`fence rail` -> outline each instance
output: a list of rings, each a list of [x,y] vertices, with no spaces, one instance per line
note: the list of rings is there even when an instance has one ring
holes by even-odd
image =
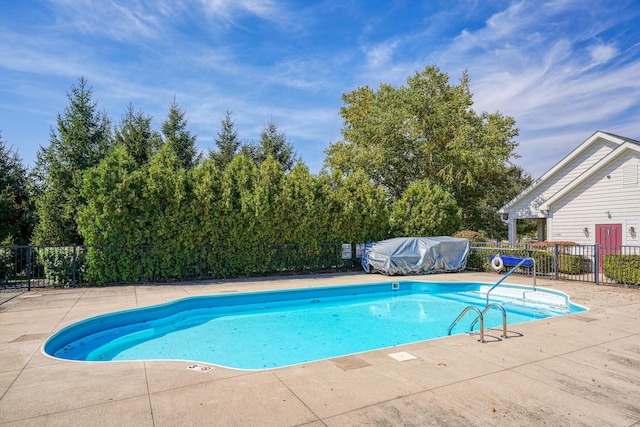
[[[168,254],[158,247],[145,245],[132,247],[94,246],[0,246],[0,290],[125,284],[275,275],[283,275],[360,270],[360,264],[353,251],[350,258],[343,257],[342,244],[322,244],[307,245],[288,244],[239,246],[219,245],[201,245]],[[490,257],[497,254],[515,257],[533,257],[536,261],[536,274],[550,279],[588,282],[599,284],[640,284],[640,246],[564,245],[525,244],[514,246],[493,243],[489,244],[472,243],[467,265],[467,270],[492,271]],[[514,274],[529,275],[533,272],[527,267],[521,267]]]
[[[524,244],[513,246],[497,244],[484,244],[474,243],[472,247],[466,269],[487,271],[492,269],[490,262],[490,257],[497,254],[515,257],[533,257],[536,261],[536,275],[543,276],[556,280],[578,281],[599,284],[619,284],[640,285],[640,246],[584,245],[536,244]],[[520,267],[516,273],[528,275],[533,273],[526,267]]]
[[[342,244],[321,243],[309,245],[290,244],[237,246],[221,245],[201,245],[169,253],[158,247],[144,245],[131,247],[95,246],[0,246],[0,290],[12,289],[130,284],[241,277],[347,271],[360,267],[352,249],[351,258],[343,257]]]

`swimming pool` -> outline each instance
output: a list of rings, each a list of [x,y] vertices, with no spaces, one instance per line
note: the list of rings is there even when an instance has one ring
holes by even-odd
[[[56,358],[85,361],[159,360],[184,360],[201,362],[239,369],[269,369],[426,340],[446,336],[451,323],[465,307],[472,305],[484,309],[486,302],[486,292],[492,285],[477,283],[442,283],[407,281],[396,281],[372,285],[355,285],[191,297],[160,305],[106,314],[82,321],[62,329],[45,342],[42,352]],[[491,292],[490,302],[498,302],[506,309],[508,325],[582,311],[586,308],[571,303],[567,295],[553,290],[515,286],[503,284]],[[491,310],[484,316],[485,328],[502,326],[502,312]],[[452,334],[466,333],[477,314],[471,312],[453,329]]]

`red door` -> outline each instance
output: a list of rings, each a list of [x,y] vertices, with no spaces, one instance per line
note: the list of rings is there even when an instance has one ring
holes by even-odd
[[[598,224],[595,226],[596,232],[596,244],[599,245],[598,252],[599,250],[599,258],[598,263],[599,267],[599,271],[602,271],[602,261],[605,255],[614,253],[619,253],[622,242],[622,224]]]

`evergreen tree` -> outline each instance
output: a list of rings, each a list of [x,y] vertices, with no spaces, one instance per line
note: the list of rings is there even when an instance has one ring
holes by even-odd
[[[253,203],[255,215],[257,223],[257,234],[258,238],[261,243],[275,244],[288,243],[283,240],[284,234],[282,229],[288,226],[288,210],[283,198],[284,174],[283,166],[271,157],[268,157],[260,166],[257,172],[257,176],[255,188],[253,192]]]
[[[170,105],[168,110],[167,117],[163,123],[161,129],[165,144],[170,145],[175,153],[178,157],[182,166],[186,168],[193,168],[199,161],[201,156],[198,152],[195,146],[196,136],[191,134],[187,127],[188,122],[185,118],[185,112],[179,107],[174,99]]]
[[[144,192],[147,217],[150,224],[150,238],[148,243],[152,245],[156,259],[163,260],[160,277],[180,277],[171,275],[171,271],[177,272],[181,269],[180,262],[184,261],[186,256],[196,254],[191,248],[195,245],[196,235],[196,219],[192,210],[193,202],[193,168],[183,167],[183,160],[173,150],[171,145],[164,145],[153,158],[148,171],[147,184]]]
[[[286,172],[291,171],[296,162],[298,162],[297,154],[294,150],[292,144],[286,139],[286,134],[278,129],[278,124],[271,118],[262,131],[260,137],[259,145],[253,151],[254,159],[259,166],[263,162],[270,156],[272,157],[283,166]]]
[[[373,183],[363,171],[358,170],[344,178],[336,174],[332,178],[332,189],[329,195],[328,202],[330,207],[327,217],[330,222],[327,228],[330,242],[363,242],[381,239],[387,235],[389,219],[388,206],[384,190],[379,186]]]
[[[140,250],[137,246],[145,243],[149,233],[147,218],[147,206],[144,200],[144,185],[146,169],[142,169],[129,153],[123,144],[119,144],[96,166],[88,170],[84,176],[84,182],[81,192],[87,203],[78,210],[78,228],[84,239],[85,244],[90,246],[86,254],[87,263],[86,278],[99,284],[112,283],[131,283],[141,280]]]
[[[119,126],[115,131],[115,144],[124,146],[126,150],[132,157],[139,166],[148,165],[151,158],[157,151],[162,143],[161,135],[151,129],[151,124],[152,118],[143,114],[142,112],[135,112],[132,104],[129,104]]]
[[[78,86],[72,86],[71,92],[67,94],[69,104],[57,118],[57,133],[52,127],[49,147],[43,147],[38,151],[34,177],[37,184],[36,209],[38,221],[34,234],[34,241],[38,244],[82,244],[83,240],[77,229],[77,209],[85,203],[80,193],[83,182],[83,175],[85,171],[96,165],[107,155],[112,145],[111,128],[110,121],[106,114],[97,110],[97,104],[92,99],[92,92],[84,78],[80,78]]]
[[[231,118],[231,112],[227,110],[224,118],[221,122],[221,129],[218,133],[215,142],[218,151],[209,151],[209,157],[214,159],[217,166],[220,170],[224,170],[236,155],[241,144],[236,130],[234,121]]]
[[[223,171],[220,170],[213,159],[208,158],[194,170],[193,179],[194,193],[194,197],[191,209],[195,217],[197,234],[195,238],[198,244],[216,244],[222,242],[224,237],[228,230],[224,226],[222,192],[222,187]]]
[[[283,186],[283,193],[281,202],[288,215],[286,223],[281,225],[282,241],[285,243],[296,243],[302,245],[315,242],[320,240],[319,225],[323,222],[321,216],[321,211],[317,205],[316,192],[317,179],[311,174],[307,166],[303,163],[299,161],[294,167],[291,172],[285,175]]]
[[[452,194],[438,184],[428,179],[424,179],[412,183],[403,194],[401,198],[395,201],[391,214],[390,225],[395,236],[431,236],[452,235],[460,230],[461,220],[461,211]]]
[[[226,243],[233,245],[258,243],[255,232],[256,222],[253,201],[258,172],[255,163],[250,159],[242,155],[237,155],[224,171],[222,183],[222,210],[226,223],[224,229],[227,230]]]
[[[32,202],[28,186],[27,172],[17,152],[7,147],[0,131],[0,244],[27,244],[31,236],[34,222]]]

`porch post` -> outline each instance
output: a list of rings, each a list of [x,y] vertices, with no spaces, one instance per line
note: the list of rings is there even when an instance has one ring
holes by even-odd
[[[539,242],[547,240],[546,235],[546,218],[538,218],[537,221],[537,239]]]
[[[508,221],[508,237],[509,245],[513,247],[516,243],[517,235],[516,237],[517,224],[517,220],[510,215]]]

